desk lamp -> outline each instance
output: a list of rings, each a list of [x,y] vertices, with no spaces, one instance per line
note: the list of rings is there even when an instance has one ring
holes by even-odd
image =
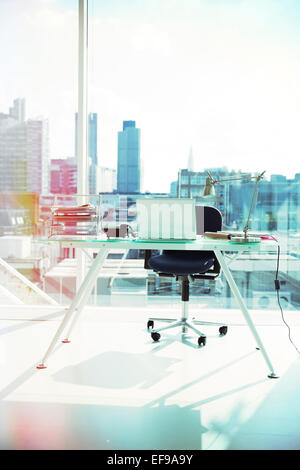
[[[206,178],[206,182],[203,195],[205,197],[211,196],[215,196],[215,192],[214,185],[223,182],[241,180],[247,180],[254,179],[256,180],[253,193],[248,216],[244,230],[243,228],[244,235],[235,235],[231,236],[230,240],[235,243],[258,243],[261,241],[260,237],[250,236],[248,235],[249,227],[249,222],[254,202],[258,184],[263,177],[265,171],[257,176],[248,176],[233,178],[229,178],[217,180],[213,179],[212,175],[208,171],[208,177]]]

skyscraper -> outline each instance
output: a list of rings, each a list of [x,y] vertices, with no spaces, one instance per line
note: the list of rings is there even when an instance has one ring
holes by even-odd
[[[9,115],[15,119],[19,122],[21,122],[25,121],[25,99],[23,98],[18,98],[14,100],[13,105],[9,110]]]
[[[77,190],[77,165],[74,157],[72,158],[54,159],[51,160],[50,169],[50,190],[51,194],[76,194]]]
[[[117,181],[117,191],[120,193],[140,193],[140,188],[141,169],[140,160],[140,129],[135,127],[135,121],[123,121],[123,131],[118,132],[118,158]]]
[[[116,190],[117,186],[117,173],[116,169],[98,166],[98,174],[99,188],[100,192],[112,192]]]
[[[98,163],[97,150],[97,139],[98,131],[97,124],[98,126],[97,119],[97,113],[90,113],[88,116],[88,155],[92,160],[92,162],[96,167]]]
[[[47,194],[48,190],[48,124],[47,120],[41,119],[35,119],[25,120],[25,100],[16,99],[8,114],[0,113],[0,167],[1,189],[5,191],[32,192]]]
[[[98,161],[97,148],[98,130],[97,113],[89,113],[88,118],[88,158],[89,166],[88,170],[89,188],[89,194],[96,194],[97,190],[97,171]],[[78,149],[78,113],[75,113],[75,157],[77,161]]]
[[[190,149],[188,160],[188,165],[187,169],[192,172],[194,171],[194,162],[192,150],[192,146]]]

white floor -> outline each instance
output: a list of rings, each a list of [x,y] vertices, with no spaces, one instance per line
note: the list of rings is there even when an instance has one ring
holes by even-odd
[[[234,310],[203,311],[202,319],[228,322],[229,330],[225,337],[219,337],[216,327],[201,327],[207,334],[207,345],[201,349],[197,345],[197,338],[192,333],[183,344],[180,334],[172,330],[163,334],[160,343],[153,343],[145,327],[149,309],[87,308],[79,321],[69,344],[60,343],[47,363],[47,369],[37,370],[35,366],[43,355],[58,326],[61,315],[55,307],[1,307],[0,314],[0,448],[5,449],[191,449],[195,450],[240,449],[300,449],[300,357],[289,341],[287,328],[282,322],[279,312],[251,312],[279,379],[267,379],[268,368],[239,312]],[[300,348],[300,323],[297,312],[286,312],[286,320],[292,325],[291,332],[294,341]]]

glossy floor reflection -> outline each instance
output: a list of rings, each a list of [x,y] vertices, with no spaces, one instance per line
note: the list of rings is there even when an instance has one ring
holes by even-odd
[[[70,344],[59,344],[47,363],[48,369],[38,370],[34,367],[44,353],[58,326],[61,313],[51,306],[19,310],[0,309],[0,448],[5,449],[172,449],[300,449],[300,436],[298,394],[300,383],[300,359],[288,339],[286,328],[277,317],[255,312],[259,333],[268,351],[280,380],[267,379],[268,370],[260,352],[256,350],[250,331],[241,321],[240,314],[231,310],[228,314],[229,331],[225,337],[219,338],[215,327],[206,327],[207,345],[203,348],[197,347],[197,337],[190,334],[184,343],[175,331],[166,332],[159,343],[153,343],[145,328],[147,311],[136,310],[87,308],[76,328]],[[294,341],[300,343],[300,327],[295,321],[292,330]],[[207,319],[219,320],[220,311],[207,312]]]

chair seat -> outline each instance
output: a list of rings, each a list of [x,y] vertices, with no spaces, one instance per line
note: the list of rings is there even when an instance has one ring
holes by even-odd
[[[181,275],[201,274],[206,272],[214,265],[215,259],[214,252],[204,251],[206,252],[192,251],[173,251],[169,250],[160,255],[152,256],[149,260],[149,264],[150,268],[157,272],[168,274]]]

